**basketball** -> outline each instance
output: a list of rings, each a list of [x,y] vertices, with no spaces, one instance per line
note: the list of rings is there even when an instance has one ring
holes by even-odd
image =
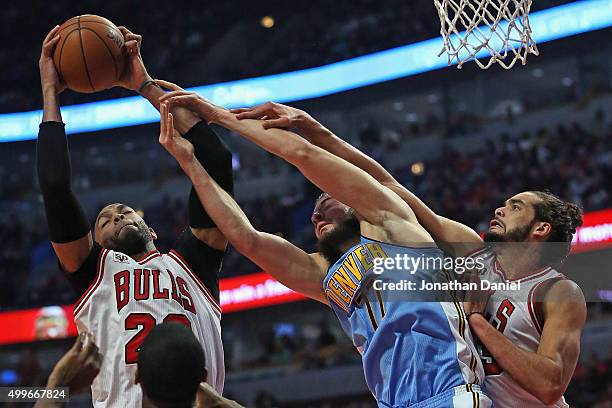
[[[113,87],[122,74],[125,64],[125,56],[123,51],[124,37],[117,27],[108,19],[95,15],[81,15],[72,18],[62,24],[58,32],[60,39],[54,52],[54,62],[61,79],[65,82],[68,88],[74,91],[84,93],[92,93]]]

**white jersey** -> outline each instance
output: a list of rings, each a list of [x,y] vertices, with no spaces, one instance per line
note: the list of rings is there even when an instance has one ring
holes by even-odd
[[[536,352],[539,346],[543,320],[539,309],[536,305],[538,290],[544,283],[566,278],[562,274],[549,266],[538,270],[520,279],[511,281],[520,285],[520,289],[503,291],[499,290],[495,291],[488,302],[485,314],[492,325],[496,328],[515,345],[532,352]],[[549,407],[570,408],[563,397],[551,405],[546,405],[520,386],[510,375],[502,370],[481,343],[477,342],[477,347],[482,360],[486,375],[483,387],[498,408],[515,407],[526,408]],[[504,282],[508,281],[493,251],[489,249],[485,249],[469,256],[481,259],[486,267],[480,278],[495,282]]]
[[[140,407],[142,399],[141,387],[135,383],[138,349],[149,331],[157,324],[169,321],[178,321],[190,327],[204,348],[209,384],[222,394],[224,381],[224,359],[220,327],[221,309],[206,287],[177,252],[171,251],[167,254],[162,254],[157,251],[151,252],[138,262],[124,254],[103,248],[99,254],[95,279],[74,307],[74,317],[79,332],[88,331],[92,333],[95,341],[104,357],[100,372],[92,384],[92,399],[95,407]]]

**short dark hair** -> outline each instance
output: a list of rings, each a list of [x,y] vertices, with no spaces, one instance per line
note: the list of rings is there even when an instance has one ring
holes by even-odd
[[[315,201],[315,205],[322,201],[323,200],[331,197],[328,193],[324,192],[322,192],[317,198]]]
[[[174,322],[168,322],[156,326],[152,329],[143,342],[138,355],[138,375],[143,391],[151,401],[167,406],[192,406],[199,385],[204,379],[206,374],[204,350],[191,330],[182,324]]]
[[[529,191],[541,200],[534,205],[535,214],[534,221],[543,221],[551,224],[551,232],[546,242],[553,243],[548,250],[543,251],[540,263],[547,266],[558,266],[563,263],[569,254],[571,247],[571,243],[577,227],[581,226],[583,222],[582,213],[582,209],[577,205],[573,203],[564,201],[554,194],[548,191]]]

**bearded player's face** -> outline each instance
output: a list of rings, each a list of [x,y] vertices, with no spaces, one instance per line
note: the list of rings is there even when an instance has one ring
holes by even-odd
[[[314,226],[317,239],[321,239],[325,235],[333,230],[343,221],[351,216],[350,207],[329,196],[318,201],[314,208],[311,220]]]
[[[95,231],[96,240],[101,246],[131,255],[144,251],[148,242],[157,238],[154,231],[148,227],[142,218],[130,207],[120,203],[116,203],[104,207],[100,212],[96,220]]]
[[[528,192],[523,192],[512,197],[504,202],[504,204],[495,210],[495,216],[490,222],[488,231],[484,234],[484,240],[488,242],[521,242],[529,240],[534,225],[535,211],[534,206],[540,199],[533,194]]]

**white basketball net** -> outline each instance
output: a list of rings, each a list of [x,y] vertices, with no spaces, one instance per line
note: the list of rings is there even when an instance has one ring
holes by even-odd
[[[539,55],[529,24],[529,16],[532,0],[434,0],[441,22],[441,33],[444,38],[444,48],[440,54],[447,53],[449,66],[455,61],[460,69],[464,62],[474,59],[480,68],[487,69],[495,63],[499,63],[504,69],[511,69],[519,59],[525,66],[528,54]],[[481,52],[485,53],[482,61],[474,58]]]

